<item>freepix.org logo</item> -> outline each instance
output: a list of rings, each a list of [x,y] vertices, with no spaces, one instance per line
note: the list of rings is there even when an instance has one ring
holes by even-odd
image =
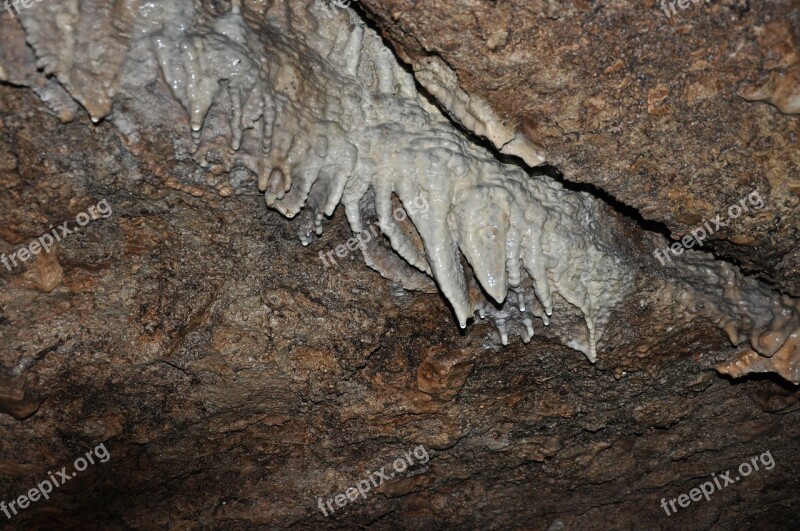
[[[326,253],[320,250],[319,257],[326,268],[337,263],[333,256],[334,252],[338,258],[342,259],[347,257],[351,251],[354,251],[359,248],[364,250],[367,243],[369,243],[373,238],[377,238],[381,233],[388,234],[397,229],[390,221],[374,223],[351,238],[344,244],[339,245]],[[408,202],[403,208],[396,208],[391,216],[395,222],[402,222],[410,215],[427,212],[429,207],[427,200],[422,196],[416,196],[413,200]]]
[[[16,17],[21,11],[21,9],[27,9],[31,7],[35,2],[39,2],[43,0],[4,0],[4,8],[12,17]],[[12,6],[16,13],[16,15],[12,10]]]
[[[426,449],[422,444],[410,451],[406,451],[403,456],[397,457],[391,465],[395,472],[386,473],[387,465],[369,474],[368,478],[357,481],[354,487],[349,487],[344,491],[325,501],[321,496],[318,500],[318,507],[326,517],[335,512],[334,503],[339,510],[344,507],[350,502],[356,501],[359,494],[365,500],[370,490],[379,488],[384,482],[392,480],[396,475],[405,473],[415,462],[420,465],[425,465],[430,459]]]
[[[101,463],[106,463],[111,457],[109,451],[102,442],[92,450],[74,460],[73,465],[74,471],[70,474],[66,466],[54,474],[48,470],[49,478],[42,481],[25,493],[7,503],[0,499],[0,510],[9,520],[20,511],[28,508],[30,504],[37,501],[41,498],[48,500],[54,489],[61,486],[68,481],[76,477],[78,472],[83,472],[91,465],[97,464],[94,457]]]
[[[326,16],[331,17],[333,16],[335,12],[333,8],[344,9],[348,8],[350,5],[352,0],[317,0],[316,5],[324,12]]]
[[[691,4],[698,4],[702,2],[709,3],[711,0],[673,0],[669,1],[663,0],[661,2],[661,8],[669,19],[673,15],[677,14],[676,5],[682,10],[686,10]]]
[[[0,260],[9,271],[18,266],[18,259],[20,264],[28,261],[43,251],[48,254],[52,247],[67,236],[77,232],[91,221],[103,218],[109,218],[112,214],[112,209],[105,198],[95,205],[88,208],[88,212],[82,212],[77,215],[75,221],[79,226],[70,228],[70,222],[65,222],[53,229],[50,233],[46,233],[36,239],[31,241],[28,245],[21,247],[9,255],[4,254],[0,255]]]
[[[719,214],[708,221],[704,219],[700,225],[693,229],[679,241],[662,250],[655,250],[653,254],[663,265],[672,260],[670,253],[676,256],[681,255],[685,249],[689,249],[696,245],[702,247],[704,240],[719,230],[726,227],[743,214],[750,211],[748,204],[755,210],[762,210],[766,204],[757,189],[746,197],[741,199],[738,204],[731,205],[727,211],[729,217],[725,218]]]
[[[688,494],[682,494],[669,500],[662,498],[661,506],[669,517],[681,508],[686,508],[693,502],[699,501],[704,497],[709,502],[713,493],[737,482],[753,473],[760,470],[759,462],[767,472],[775,467],[775,462],[769,450],[758,456],[754,456],[748,461],[741,462],[737,470],[739,475],[730,476],[736,472],[729,470],[718,474],[712,473],[709,480],[690,490]]]

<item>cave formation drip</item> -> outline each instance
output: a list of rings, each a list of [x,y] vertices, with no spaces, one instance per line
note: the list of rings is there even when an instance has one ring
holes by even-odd
[[[268,205],[288,217],[300,216],[300,237],[306,245],[322,232],[322,223],[341,203],[354,234],[365,230],[365,216],[376,215],[395,252],[414,268],[431,276],[451,305],[462,328],[476,312],[496,320],[503,344],[511,332],[529,342],[537,321],[546,324],[560,312],[578,309],[586,325],[585,330],[562,334],[561,341],[595,361],[614,308],[637,293],[637,284],[646,274],[620,243],[616,219],[590,194],[569,191],[548,177],[533,175],[518,166],[504,163],[460,132],[450,120],[496,144],[499,151],[518,156],[531,166],[547,159],[522,137],[507,131],[490,110],[461,91],[453,74],[434,62],[416,77],[447,111],[449,118],[415,89],[415,78],[404,70],[380,37],[351,10],[326,8],[318,1],[235,2],[221,10],[217,3],[186,0],[167,2],[75,0],[64,6],[42,1],[19,16],[42,69],[53,75],[96,121],[108,117],[133,143],[138,135],[137,124],[154,117],[136,103],[139,92],[156,82],[186,110],[196,162],[207,165],[206,155],[225,141],[230,150],[229,167],[244,166],[254,173]],[[777,372],[789,381],[800,383],[799,304],[705,253],[688,251],[683,258],[657,272],[676,320],[707,318],[726,331],[735,346],[746,336],[751,346],[720,371],[737,376],[751,372]],[[394,196],[406,209],[409,223],[397,223],[391,215]],[[387,278],[405,278],[399,271],[372,261]],[[422,198],[427,209],[407,208]],[[125,100],[124,111],[114,104]]]

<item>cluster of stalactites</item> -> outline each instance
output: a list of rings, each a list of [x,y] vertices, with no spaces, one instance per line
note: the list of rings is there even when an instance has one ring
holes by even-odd
[[[202,145],[223,135],[237,154],[234,162],[253,170],[268,205],[290,218],[302,212],[301,238],[306,245],[322,232],[322,222],[342,203],[353,232],[363,232],[365,210],[375,215],[393,250],[409,264],[432,277],[451,305],[462,327],[476,310],[496,320],[503,343],[512,329],[529,341],[537,319],[547,323],[559,297],[582,312],[587,333],[564,341],[594,362],[598,344],[614,306],[633,290],[631,270],[603,228],[609,225],[592,197],[567,191],[546,177],[532,177],[519,167],[504,164],[466,138],[415,87],[415,79],[400,66],[381,38],[348,9],[324,7],[321,0],[281,1],[265,4],[234,1],[226,12],[219,5],[180,0],[158,2],[77,0],[64,4],[39,2],[20,17],[43,70],[54,75],[97,121],[109,113],[113,99],[121,93],[133,101],[153,80],[161,79],[185,109],[199,159],[203,157]],[[688,287],[679,296],[713,301],[714,317],[726,330],[747,333],[756,352],[766,358],[794,355],[796,308],[762,286],[734,275],[738,288],[693,285],[691,269],[674,275]],[[497,121],[489,107],[461,92],[453,73],[431,64],[419,74],[453,118],[534,164],[542,157]],[[707,257],[697,259],[719,278],[731,277],[726,268]],[[394,197],[400,201],[410,223],[397,223],[392,214]],[[477,278],[485,297],[471,288],[471,277]],[[209,119],[227,110],[227,120]],[[131,130],[135,120],[118,120]]]

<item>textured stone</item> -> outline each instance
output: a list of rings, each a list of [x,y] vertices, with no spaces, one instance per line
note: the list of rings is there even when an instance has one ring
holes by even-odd
[[[297,224],[265,209],[253,176],[225,170],[224,160],[201,169],[185,146],[192,144],[185,117],[159,85],[141,93],[153,106],[133,137],[107,121],[94,125],[84,112],[64,126],[25,88],[0,87],[0,162],[0,229],[0,253],[13,249],[105,197],[114,208],[114,216],[62,241],[56,253],[64,279],[48,293],[22,281],[25,272],[0,269],[0,394],[14,407],[0,413],[0,500],[11,500],[102,441],[110,448],[111,461],[92,466],[9,522],[15,528],[300,528],[580,528],[792,529],[798,519],[798,388],[770,377],[751,377],[734,382],[708,370],[731,357],[727,336],[706,321],[676,322],[671,299],[657,299],[655,276],[641,278],[634,295],[619,308],[607,331],[608,349],[595,365],[557,342],[569,323],[554,322],[526,346],[517,340],[498,350],[494,328],[479,321],[465,335],[458,331],[440,294],[406,293],[363,266],[357,250],[326,269],[317,252],[343,244],[352,236],[343,215],[337,212],[323,237],[308,248],[296,242]],[[430,462],[326,518],[317,507],[317,498],[333,496],[420,444],[429,450]],[[659,501],[686,493],[706,478],[769,450],[776,468],[758,472],[667,518]],[[653,246],[630,222],[619,220],[629,256],[649,254]],[[599,96],[587,104],[599,109],[613,100]],[[493,35],[492,45],[502,51],[503,37]],[[634,347],[656,337],[641,353]]]
[[[414,71],[425,71],[433,60],[448,66],[467,96],[483,102],[510,128],[534,143],[568,182],[591,184],[673,237],[679,239],[704,221],[724,212],[757,187],[766,198],[767,208],[754,216],[744,216],[713,235],[711,246],[718,255],[735,261],[795,296],[800,295],[798,228],[800,224],[800,125],[797,114],[785,114],[769,104],[747,102],[745,98],[770,101],[788,113],[797,105],[800,13],[795,0],[761,3],[726,0],[692,4],[668,18],[658,2],[619,1],[602,3],[516,0],[465,3],[457,0],[364,0],[359,3]]]

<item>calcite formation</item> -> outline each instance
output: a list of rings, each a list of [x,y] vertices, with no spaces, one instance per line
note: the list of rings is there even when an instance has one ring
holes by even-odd
[[[445,67],[433,63],[417,74],[450,117],[416,90],[414,77],[403,68],[378,35],[351,9],[328,9],[318,1],[125,1],[73,0],[65,4],[41,2],[20,15],[29,42],[37,54],[39,66],[53,75],[96,121],[109,117],[133,143],[137,137],[137,94],[152,83],[162,83],[187,113],[196,159],[202,166],[223,139],[231,148],[227,167],[244,166],[253,172],[269,206],[290,218],[302,213],[300,236],[306,245],[322,232],[322,223],[341,203],[354,233],[363,231],[367,215],[377,217],[395,252],[416,269],[431,276],[450,303],[462,328],[476,312],[496,320],[503,344],[511,331],[529,342],[537,319],[546,324],[563,301],[580,311],[587,328],[561,340],[593,361],[614,307],[635,292],[642,275],[615,230],[616,221],[598,200],[586,193],[570,191],[532,167],[545,161],[535,147],[506,129],[486,106],[464,94]],[[746,334],[752,348],[723,370],[735,375],[768,369],[799,383],[798,302],[781,296],[705,253],[686,252],[688,256],[656,274],[667,279],[663,285],[681,305],[677,312],[686,321],[702,315],[728,331],[734,345]],[[519,156],[528,166],[504,163],[457,128],[451,121],[495,143],[501,153]],[[407,206],[422,197],[429,209],[407,210],[410,224],[399,224],[392,217],[393,199]],[[404,278],[395,272],[383,270],[385,276]],[[115,108],[116,101],[126,101],[125,110]]]

